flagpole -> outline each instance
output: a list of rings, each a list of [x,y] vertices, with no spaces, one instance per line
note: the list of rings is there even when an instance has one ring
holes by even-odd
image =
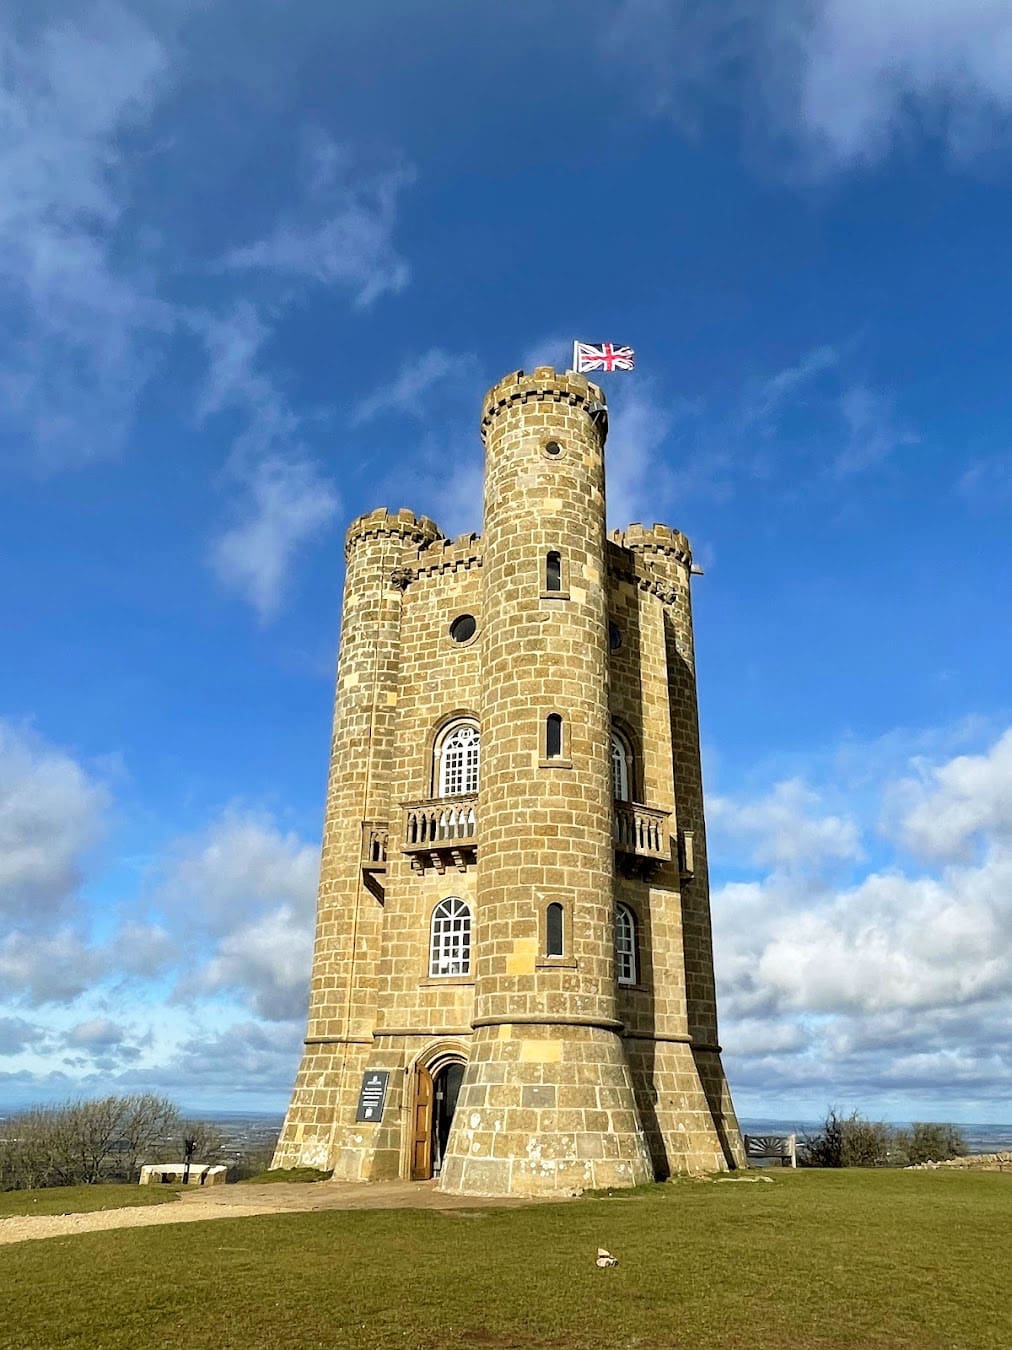
[[[578,340],[574,340],[573,345],[573,361],[572,368],[574,372],[578,372],[579,367],[578,364],[578,350],[579,344]]]

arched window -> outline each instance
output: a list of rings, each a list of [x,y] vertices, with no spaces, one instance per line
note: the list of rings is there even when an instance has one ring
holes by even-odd
[[[458,897],[448,897],[440,902],[433,911],[431,923],[430,962],[430,977],[468,975],[470,968],[471,926],[471,911],[466,902]]]
[[[613,798],[618,801],[627,801],[631,800],[632,764],[632,752],[626,739],[618,731],[613,731],[611,741],[611,755]]]
[[[546,721],[546,759],[562,758],[563,750],[563,718],[558,714],[548,714]]]
[[[556,551],[549,551],[546,556],[545,587],[546,592],[562,592],[562,561],[561,554]]]
[[[436,795],[441,797],[476,793],[478,789],[480,740],[478,726],[470,721],[453,723],[443,732],[436,745],[436,766],[435,779]]]
[[[617,982],[621,985],[635,985],[638,980],[638,963],[636,921],[630,906],[620,903],[616,906],[615,919],[615,941]]]
[[[562,904],[554,902],[547,906],[545,920],[546,950],[546,957],[560,957],[564,955],[564,912]]]

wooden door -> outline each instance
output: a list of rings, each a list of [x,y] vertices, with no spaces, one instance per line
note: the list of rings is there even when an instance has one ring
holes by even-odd
[[[411,1180],[429,1180],[432,1175],[432,1131],[433,1085],[431,1075],[426,1068],[419,1066],[416,1072],[415,1085],[411,1174]]]

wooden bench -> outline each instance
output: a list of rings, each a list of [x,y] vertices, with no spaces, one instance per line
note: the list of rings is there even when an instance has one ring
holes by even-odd
[[[745,1150],[747,1159],[771,1158],[780,1160],[782,1166],[797,1167],[796,1133],[784,1136],[764,1135],[746,1135],[744,1137]]]

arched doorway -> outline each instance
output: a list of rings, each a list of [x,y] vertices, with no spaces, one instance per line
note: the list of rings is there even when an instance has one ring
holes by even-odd
[[[460,1054],[444,1054],[426,1064],[418,1063],[415,1073],[415,1082],[411,1171],[411,1180],[428,1180],[440,1174],[465,1067],[465,1060]]]

